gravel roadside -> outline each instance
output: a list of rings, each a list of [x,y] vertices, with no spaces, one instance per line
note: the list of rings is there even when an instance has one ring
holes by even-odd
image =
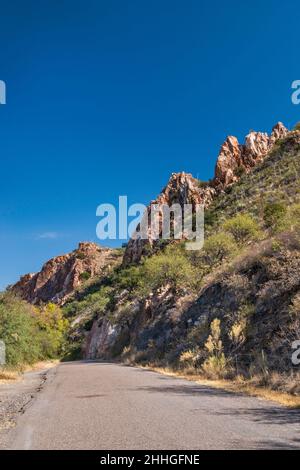
[[[18,416],[24,412],[36,395],[43,387],[44,384],[47,379],[47,374],[51,367],[51,366],[41,370],[37,370],[24,373],[21,380],[8,382],[4,383],[0,383],[0,449],[4,449],[6,448],[9,431],[15,426]]]

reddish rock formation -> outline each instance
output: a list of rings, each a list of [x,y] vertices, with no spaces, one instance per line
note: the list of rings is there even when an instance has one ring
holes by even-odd
[[[240,145],[237,139],[231,136],[227,138],[221,148],[217,161],[215,169],[215,176],[212,182],[212,185],[220,190],[224,189],[229,185],[235,182],[239,179],[239,175],[243,172],[249,172],[257,163],[261,162],[271,149],[277,140],[286,136],[288,131],[282,123],[278,123],[273,129],[270,137],[267,133],[255,132],[251,132],[246,136],[244,145]]]
[[[251,132],[246,136],[245,143],[241,146],[235,137],[229,136],[221,147],[216,165],[214,178],[209,183],[201,183],[190,174],[183,173],[173,173],[168,183],[156,200],[151,202],[147,209],[148,220],[150,221],[151,211],[151,204],[161,205],[165,204],[169,206],[176,203],[182,205],[191,203],[194,208],[198,203],[208,207],[214,198],[228,186],[238,181],[241,173],[249,171],[268,154],[278,139],[284,138],[289,131],[279,122],[273,129],[271,135],[265,133]],[[25,300],[35,304],[49,301],[63,304],[72,293],[84,280],[89,274],[91,277],[100,275],[105,272],[110,265],[117,263],[119,258],[115,251],[105,248],[101,248],[95,243],[80,243],[78,249],[69,254],[56,257],[47,262],[39,273],[25,275],[11,289],[18,294]],[[124,265],[140,261],[141,257],[149,252],[149,248],[154,249],[160,249],[160,241],[154,238],[149,228],[147,240],[136,238],[130,240],[125,251],[123,261]]]
[[[18,283],[11,287],[11,290],[30,303],[37,304],[43,302],[51,302],[63,304],[71,293],[84,282],[86,278],[100,275],[117,262],[118,256],[115,251],[107,248],[103,248],[94,243],[83,242],[71,253],[56,257],[45,263],[40,272],[23,276]]]
[[[199,181],[190,174],[183,173],[174,173],[172,174],[168,183],[156,200],[152,201],[147,208],[149,229],[148,232],[148,239],[133,238],[129,241],[124,255],[123,264],[126,265],[132,262],[138,262],[142,256],[147,254],[149,247],[153,248],[160,243],[154,239],[151,233],[150,223],[151,219],[151,206],[156,205],[166,205],[171,206],[174,204],[180,204],[182,208],[186,204],[191,204],[195,208],[197,204],[209,205],[215,193],[215,189],[207,184],[202,187],[199,186]],[[140,227],[139,225],[136,230],[139,231]]]

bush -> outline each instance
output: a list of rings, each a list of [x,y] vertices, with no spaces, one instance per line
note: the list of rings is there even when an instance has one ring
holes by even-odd
[[[217,356],[212,356],[208,357],[202,366],[202,369],[206,376],[211,379],[225,378],[227,376],[228,372],[228,366],[226,358],[224,354],[223,352],[221,355]]]
[[[225,231],[229,232],[235,239],[239,243],[243,243],[248,241],[251,239],[257,239],[259,236],[259,227],[257,223],[250,215],[246,214],[240,214],[225,222],[223,227]]]
[[[219,378],[223,378],[227,375],[228,371],[228,362],[224,354],[223,349],[223,344],[221,338],[221,324],[220,320],[216,318],[212,321],[211,326],[211,333],[208,338],[205,344],[205,347],[209,355],[202,366],[203,372],[210,378],[215,379]]]
[[[6,363],[10,366],[16,366],[26,364],[30,364],[40,359],[42,355],[39,340],[37,339],[38,329],[34,316],[34,308],[17,298],[12,294],[2,294],[0,298],[0,339],[5,342],[6,350]]]
[[[65,334],[67,327],[67,321],[63,318],[62,313],[58,306],[50,304],[40,309],[32,306],[16,297],[11,293],[5,293],[0,295],[0,339],[5,342],[6,350],[6,362],[8,366],[21,366],[25,364],[31,364],[39,360],[58,357],[62,352]]]
[[[214,226],[217,222],[218,219],[216,211],[212,210],[206,209],[204,213],[204,221],[205,229]]]
[[[263,216],[265,224],[267,228],[271,228],[273,231],[277,231],[280,227],[283,222],[284,222],[284,218],[286,214],[286,208],[284,204],[280,202],[273,202],[265,205],[264,209],[264,213]]]
[[[198,360],[199,362],[200,352],[198,348],[193,348],[195,349],[191,349],[184,351],[180,354],[179,361],[179,367],[182,369],[188,370],[190,369],[194,370],[197,366],[197,365]]]
[[[207,187],[209,183],[207,181],[197,180],[197,184],[200,189],[203,189]]]
[[[86,281],[90,279],[91,275],[91,273],[86,271],[84,272],[82,272],[79,276],[80,280],[82,281]]]
[[[296,131],[300,131],[300,122],[298,122],[295,126],[293,130]]]
[[[101,286],[97,291],[87,295],[81,300],[75,300],[66,304],[63,308],[63,310],[65,317],[71,317],[78,316],[82,314],[86,317],[91,318],[96,314],[101,314],[105,312],[108,305],[111,299],[111,287],[105,286]]]
[[[64,352],[65,338],[68,326],[68,321],[63,316],[62,310],[56,305],[51,302],[40,309],[36,309],[34,316],[37,322],[38,329],[39,329],[37,336],[40,346],[42,358],[56,358]]]
[[[112,284],[122,289],[131,290],[135,289],[141,285],[141,280],[142,276],[141,271],[141,266],[133,266],[126,268],[121,268],[118,270],[116,270],[112,277]]]
[[[161,287],[168,284],[177,291],[181,288],[194,288],[196,283],[195,270],[183,252],[179,249],[170,246],[165,252],[158,254],[146,259],[141,271],[142,279],[142,289],[148,293]]]
[[[227,257],[232,254],[236,251],[236,246],[235,241],[232,235],[223,232],[210,236],[205,242],[204,245],[204,255],[209,264],[214,264],[222,261]]]
[[[289,224],[291,228],[295,228],[299,229],[300,227],[300,204],[298,203],[291,205],[288,211],[288,216]]]
[[[86,254],[82,252],[76,252],[75,255],[77,259],[84,260],[86,258]]]

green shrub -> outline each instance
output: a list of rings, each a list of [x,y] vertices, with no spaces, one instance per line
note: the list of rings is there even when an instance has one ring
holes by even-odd
[[[79,259],[84,260],[86,258],[86,254],[82,252],[76,252],[76,258]]]
[[[263,217],[266,227],[272,229],[273,231],[277,231],[284,222],[284,218],[287,212],[286,207],[283,203],[279,202],[274,202],[270,203],[267,203],[264,208]]]
[[[216,212],[212,210],[206,209],[204,213],[204,220],[205,228],[213,226],[217,221],[217,216]]]
[[[211,326],[211,333],[208,338],[205,344],[205,347],[208,353],[208,356],[202,366],[202,370],[208,377],[213,379],[222,378],[226,376],[228,372],[228,362],[223,351],[223,344],[221,338],[221,324],[220,320],[216,318],[212,321]]]
[[[249,240],[257,239],[259,236],[259,227],[257,223],[250,215],[246,214],[240,214],[225,222],[223,227],[225,231],[229,232],[235,239],[239,243],[243,243]]]
[[[293,130],[296,131],[300,131],[300,122],[298,122],[295,126]]]
[[[42,358],[56,358],[64,352],[65,338],[68,326],[68,321],[64,318],[63,313],[59,306],[52,303],[50,303],[39,309],[35,309],[34,317],[37,323],[38,328],[37,337],[41,351]]]
[[[210,379],[214,379],[225,378],[228,374],[228,362],[225,357],[224,353],[223,353],[218,356],[211,356],[206,359],[202,366],[202,369],[206,376]]]
[[[142,289],[148,293],[161,287],[168,284],[176,290],[183,288],[191,288],[195,287],[196,280],[194,268],[182,251],[173,247],[168,248],[165,252],[158,254],[146,259],[141,271],[142,279]]]
[[[86,281],[90,279],[91,275],[91,273],[86,271],[81,273],[80,273],[79,277],[81,281]]]
[[[298,203],[296,203],[289,207],[288,213],[287,217],[289,222],[289,226],[292,228],[296,228],[299,229],[300,227],[300,204]]]
[[[81,300],[75,300],[66,304],[63,308],[64,316],[68,318],[78,316],[84,313],[85,319],[91,318],[96,314],[101,314],[105,312],[109,303],[111,300],[111,294],[112,288],[108,286],[100,286],[97,291],[87,295]]]
[[[205,188],[208,186],[208,182],[200,180],[197,180],[197,184],[200,189]]]
[[[241,177],[245,174],[245,168],[242,166],[240,166],[236,169],[235,174],[236,176],[240,178]]]
[[[62,353],[66,329],[68,325],[67,321],[63,318],[62,313],[59,307],[53,304],[49,304],[41,309],[34,307],[19,299],[11,293],[5,293],[0,295],[0,339],[5,342],[6,350],[6,361],[8,366],[21,366],[25,364],[31,364],[39,360],[58,357]]]
[[[115,271],[112,277],[112,284],[117,287],[128,290],[133,290],[141,285],[141,280],[142,276],[141,271],[141,266],[132,266],[127,268],[121,268]]]
[[[199,357],[201,353],[198,347],[192,349],[186,350],[181,353],[179,357],[179,367],[186,370],[191,368],[192,369],[196,368]]]
[[[8,366],[16,366],[28,363],[30,364],[40,359],[42,355],[39,340],[37,339],[38,329],[34,316],[34,308],[15,297],[13,294],[2,294],[0,298],[0,339],[5,342],[6,350],[6,361]]]

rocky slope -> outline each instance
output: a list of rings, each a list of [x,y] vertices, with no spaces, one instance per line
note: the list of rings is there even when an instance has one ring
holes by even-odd
[[[300,185],[300,128],[290,132],[279,122],[270,135],[251,131],[241,146],[235,137],[228,137],[222,146],[217,160],[214,178],[205,184],[185,173],[173,174],[164,190],[152,204],[190,203],[194,206],[199,203],[205,205],[205,244],[202,250],[190,253],[184,249],[184,242],[162,244],[149,234],[149,241],[133,239],[129,241],[121,265],[119,260],[109,272],[105,271],[107,264],[113,264],[114,253],[91,246],[84,248],[92,255],[84,259],[75,252],[65,257],[58,257],[46,264],[40,273],[23,278],[14,288],[32,303],[48,300],[65,303],[64,311],[71,324],[69,335],[72,357],[99,358],[117,357],[130,362],[150,363],[204,373],[208,377],[233,377],[242,375],[246,381],[258,377],[261,384],[300,394],[298,371],[291,364],[291,343],[300,338]],[[80,282],[80,274],[87,271],[96,278],[71,297],[71,292]],[[151,209],[149,205],[147,215],[149,219]]]
[[[184,204],[192,204],[193,208],[197,204],[202,204],[207,208],[218,195],[234,183],[238,181],[243,173],[249,173],[255,166],[261,162],[272,149],[278,140],[285,138],[289,130],[280,122],[273,127],[271,135],[260,132],[251,132],[246,136],[244,144],[239,144],[237,138],[229,135],[221,147],[216,163],[214,176],[212,180],[206,183],[202,183],[195,179],[191,174],[181,173],[173,173],[168,183],[156,200],[151,201],[147,209],[147,215],[150,227],[151,206],[167,204],[169,206],[175,203],[179,203],[183,207]],[[124,265],[139,262],[143,256],[147,255],[151,251],[159,247],[160,243],[155,240],[154,241],[149,228],[148,235],[148,239],[142,239],[137,236],[133,237],[129,242],[124,257]]]
[[[106,274],[111,267],[115,266],[118,261],[118,253],[114,250],[103,248],[94,243],[81,242],[77,249],[68,254],[56,257],[45,263],[40,272],[31,274],[27,274],[22,277],[18,283],[11,287],[11,290],[17,294],[23,299],[33,304],[38,304],[42,302],[51,302],[60,304],[64,304],[68,297],[85,281],[96,276],[100,276]]]
[[[147,239],[142,239],[137,235],[129,240],[124,256],[123,263],[124,265],[139,262],[143,255],[147,255],[150,251],[160,247],[160,240],[155,240],[151,233],[150,225],[151,221],[151,207],[154,205],[166,205],[171,206],[174,204],[178,204],[182,207],[186,204],[191,204],[194,209],[197,204],[203,204],[208,206],[216,192],[212,186],[207,185],[203,188],[200,188],[199,181],[190,174],[183,173],[174,173],[172,174],[168,183],[156,200],[151,201],[151,202],[147,208],[147,215],[149,228],[147,236]],[[140,226],[136,228],[139,230]]]
[[[208,377],[229,377],[242,376],[247,380],[257,380],[258,384],[300,394],[298,371],[291,364],[292,342],[300,338],[300,225],[298,221],[300,212],[300,131],[288,132],[280,125],[274,129],[271,137],[261,136],[255,139],[257,146],[255,151],[252,138],[247,138],[245,146],[231,148],[230,159],[234,154],[239,167],[243,164],[245,168],[236,181],[227,182],[226,188],[217,189],[207,208],[206,240],[214,249],[212,257],[205,245],[203,252],[190,255],[171,244],[166,253],[164,248],[138,265],[123,265],[115,276],[107,280],[106,287],[97,286],[107,298],[106,306],[102,311],[93,315],[76,333],[83,356],[89,358],[104,358],[119,357],[127,361],[165,366],[204,373]],[[190,175],[172,175],[171,181],[158,200],[172,201],[180,197],[193,202],[201,200],[201,193]],[[228,241],[229,234],[225,230],[227,220],[251,223],[255,228],[253,235],[243,241],[230,239],[230,250],[220,257],[220,251]],[[82,304],[84,310],[88,312],[85,297],[70,310],[74,316]],[[223,165],[224,179],[219,171],[219,187],[233,165]],[[217,165],[221,169],[224,155],[224,146]],[[186,262],[193,268],[177,281],[186,269]],[[160,279],[153,289],[153,277]],[[245,215],[247,219],[234,219],[240,214]],[[178,192],[179,179],[184,189]],[[274,217],[270,224],[269,213]],[[252,161],[248,155],[251,147]],[[220,235],[221,245],[216,244]]]
[[[246,173],[250,172],[252,168],[262,161],[271,150],[278,140],[286,137],[288,131],[283,124],[279,122],[273,128],[270,137],[267,133],[257,132],[251,132],[246,136],[244,144],[240,144],[235,136],[228,136],[221,148],[216,165],[214,178],[212,182],[212,186],[221,190],[227,187],[238,180],[242,173]]]

